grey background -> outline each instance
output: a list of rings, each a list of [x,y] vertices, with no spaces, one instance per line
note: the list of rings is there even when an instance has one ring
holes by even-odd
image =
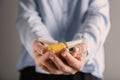
[[[16,70],[16,65],[19,58],[21,49],[20,46],[20,42],[18,33],[15,26],[15,21],[17,14],[18,9],[17,0],[0,0],[0,80],[18,80],[19,74]],[[119,38],[120,33],[119,28],[120,30],[119,24],[120,26],[120,0],[110,0],[111,10],[111,24],[112,24],[110,33],[105,44],[105,48],[106,54],[105,58],[106,60],[106,67],[104,75],[105,76],[104,80],[120,80],[120,61],[119,62],[120,56],[120,46],[119,48],[120,42],[120,36]]]

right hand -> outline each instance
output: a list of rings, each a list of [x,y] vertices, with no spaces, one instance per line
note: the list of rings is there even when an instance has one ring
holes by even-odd
[[[45,57],[42,58],[43,54],[44,55],[44,51],[47,46],[48,45],[44,43],[37,40],[35,42],[34,40],[33,46],[33,50],[35,58],[35,64],[39,67],[41,68],[42,66],[42,61],[44,60],[48,60],[46,59],[45,58]],[[43,59],[43,58],[44,58],[45,59]]]
[[[35,62],[36,66],[37,66],[42,69],[53,74],[56,73],[56,74],[60,74],[63,73],[59,70],[57,68],[54,63],[51,63],[53,62],[49,59],[49,55],[52,53],[55,53],[52,51],[45,51],[45,50],[48,45],[44,43],[37,40],[33,43],[33,49],[35,58]]]
[[[34,41],[33,45],[33,49],[35,57],[38,56],[43,55],[45,53],[43,52],[48,45],[40,41],[36,40],[37,41]]]

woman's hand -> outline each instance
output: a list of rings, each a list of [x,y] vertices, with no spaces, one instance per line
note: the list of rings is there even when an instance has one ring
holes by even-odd
[[[83,67],[85,62],[85,59],[87,51],[85,44],[82,44],[78,45],[73,48],[73,52],[71,54],[68,49],[64,49],[61,53],[61,55],[63,59],[62,59],[59,57],[55,55],[53,54],[55,53],[51,53],[49,57],[51,60],[55,65],[58,69],[60,71],[64,73],[73,74],[74,74],[78,71],[82,70]],[[56,74],[58,73],[53,73]]]
[[[33,47],[35,58],[35,64],[40,68],[44,70],[53,74],[62,74],[63,72],[59,70],[58,69],[54,64],[49,58],[49,55],[54,53],[52,52],[54,51],[45,51],[45,50],[48,45],[44,43],[37,40],[33,43]]]
[[[59,57],[56,55],[55,55],[54,51],[44,51],[47,46],[48,45],[39,41],[35,41],[33,44],[34,53],[35,57],[35,62],[37,66],[44,70],[53,74],[63,74],[65,73],[70,74],[74,74],[78,71],[79,71],[83,68],[85,60],[87,49],[86,51],[86,46],[83,44],[78,45],[73,48],[73,52],[71,54],[68,49],[63,49],[60,54],[61,54],[61,57]]]

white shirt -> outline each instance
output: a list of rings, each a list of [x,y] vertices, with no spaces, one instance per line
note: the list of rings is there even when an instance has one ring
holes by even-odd
[[[104,47],[103,47],[105,40],[110,28],[109,13],[109,5],[108,0],[20,0],[19,3],[19,11],[17,21],[17,28],[19,31],[21,39],[22,47],[22,55],[16,69],[20,70],[28,66],[35,66],[33,53],[32,44],[36,39],[41,38],[49,40],[64,42],[69,41],[82,39],[84,43],[86,43],[88,51],[88,55],[86,58],[85,65],[82,71],[83,72],[90,73],[97,77],[101,78],[103,77],[104,67]],[[39,72],[49,74],[44,71],[36,66],[36,71]]]

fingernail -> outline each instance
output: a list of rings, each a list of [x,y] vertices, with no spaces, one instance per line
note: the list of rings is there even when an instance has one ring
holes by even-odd
[[[53,56],[49,56],[49,57],[52,61],[54,58]]]
[[[69,49],[67,48],[66,47],[65,52],[69,52]]]
[[[76,51],[80,51],[80,47],[79,49],[77,46]]]
[[[76,47],[76,51],[78,52],[81,52],[81,47]]]
[[[53,59],[53,54],[50,50],[49,54],[50,52],[49,57],[51,59]]]
[[[70,53],[72,54],[72,56],[76,57],[77,56],[75,52]]]
[[[63,55],[65,58],[66,54],[67,53],[62,53],[62,57]]]
[[[50,52],[49,50],[50,55],[53,55],[54,53],[55,52],[51,50]]]

